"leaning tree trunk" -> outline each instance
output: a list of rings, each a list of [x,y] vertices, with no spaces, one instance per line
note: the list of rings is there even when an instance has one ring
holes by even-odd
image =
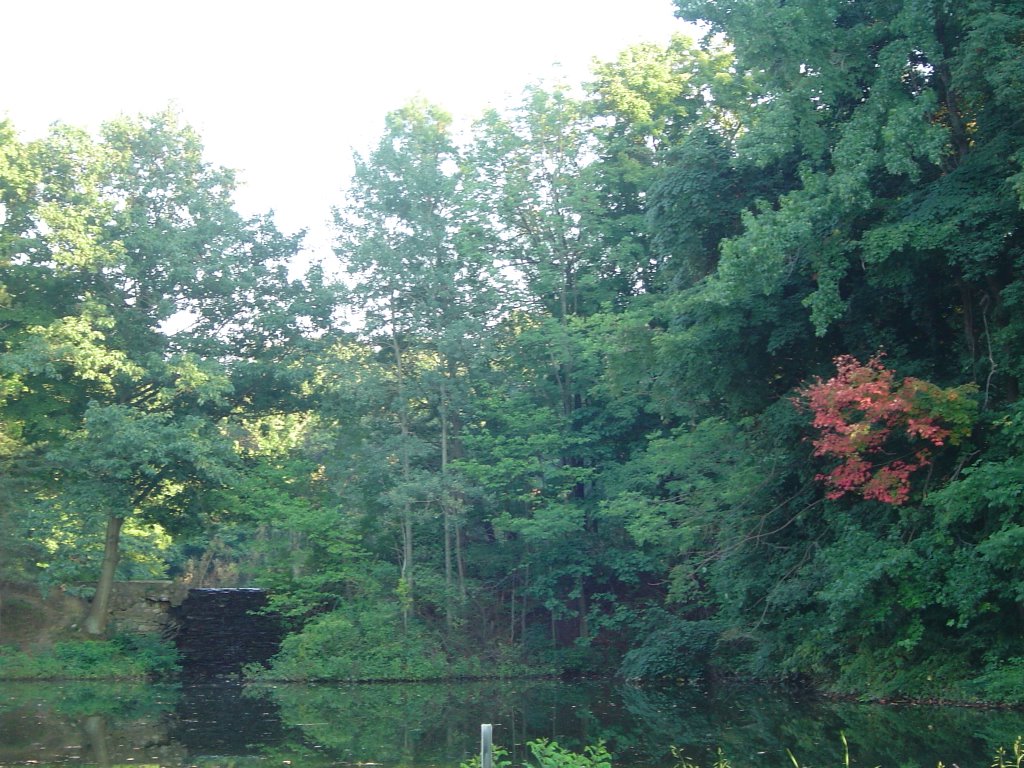
[[[107,521],[104,553],[100,576],[89,612],[84,622],[85,631],[90,635],[101,636],[106,634],[109,604],[113,587],[114,577],[119,557],[119,536],[124,521],[124,517],[110,516]]]

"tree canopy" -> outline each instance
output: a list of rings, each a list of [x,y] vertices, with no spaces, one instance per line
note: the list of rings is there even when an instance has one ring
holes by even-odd
[[[289,278],[302,238],[279,233],[269,216],[246,219],[234,212],[232,172],[207,164],[197,135],[170,113],[109,123],[97,137],[60,125],[44,140],[22,143],[10,124],[0,125],[0,353],[1,576],[71,586],[88,579],[166,572],[200,583],[267,585],[292,626],[276,668],[285,677],[348,679],[519,671],[612,672],[635,678],[694,678],[711,674],[797,680],[843,692],[1020,700],[1024,676],[1021,362],[1024,358],[1024,117],[1024,3],[677,0],[678,15],[703,24],[704,39],[636,46],[596,66],[588,83],[527,86],[518,102],[489,111],[460,133],[442,107],[417,100],[390,113],[378,144],[361,156],[335,216],[335,250],[344,272],[332,282],[318,267]]]

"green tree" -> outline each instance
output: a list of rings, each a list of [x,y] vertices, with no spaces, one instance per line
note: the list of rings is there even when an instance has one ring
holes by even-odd
[[[100,141],[62,125],[28,150],[38,179],[30,195],[31,214],[17,219],[20,226],[10,252],[12,310],[6,330],[5,370],[20,382],[13,415],[23,423],[25,439],[61,481],[41,484],[37,496],[47,507],[106,519],[107,531],[102,576],[86,627],[92,634],[105,631],[106,603],[117,560],[121,526],[128,516],[169,525],[171,514],[188,517],[203,511],[202,492],[223,483],[229,440],[217,425],[252,394],[240,386],[253,365],[284,361],[286,349],[323,317],[317,286],[288,279],[288,263],[297,253],[298,239],[280,235],[267,217],[245,220],[232,209],[233,174],[205,163],[197,135],[169,112],[137,120],[120,120],[104,125]]]
[[[23,388],[23,377],[8,365],[0,363],[0,511],[0,574],[5,578],[24,577],[34,558],[33,548],[21,533],[25,511],[26,481],[40,470],[25,439],[24,422],[27,414],[20,413],[15,403]],[[6,359],[12,350],[8,332],[13,318],[39,309],[38,303],[18,297],[17,303],[11,291],[12,260],[18,251],[20,237],[26,228],[32,206],[31,198],[38,174],[29,157],[28,147],[19,141],[12,125],[6,120],[0,123],[0,276],[0,342],[0,360]]]
[[[337,251],[353,278],[350,298],[361,306],[364,338],[389,357],[388,374],[393,396],[400,484],[392,491],[402,535],[401,579],[404,598],[414,605],[414,523],[433,507],[442,517],[446,617],[449,627],[453,620],[456,570],[461,597],[466,596],[460,526],[460,492],[448,467],[462,452],[460,434],[465,421],[468,395],[467,378],[480,359],[488,321],[498,310],[498,278],[489,259],[484,259],[463,197],[462,156],[450,134],[450,117],[436,107],[416,101],[388,115],[386,132],[369,158],[357,160],[349,207],[337,213],[340,236]]]
[[[614,61],[598,65],[588,89],[596,118],[592,129],[599,140],[599,160],[593,168],[602,199],[601,226],[607,246],[636,292],[650,293],[684,285],[708,275],[717,261],[717,242],[737,228],[740,210],[763,182],[763,175],[741,175],[732,165],[733,146],[752,98],[747,78],[735,73],[731,51],[725,46],[699,48],[688,38],[675,35],[667,47],[644,43],[626,50]]]

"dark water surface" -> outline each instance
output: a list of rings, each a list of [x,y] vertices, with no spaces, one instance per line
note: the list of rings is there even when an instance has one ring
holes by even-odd
[[[720,746],[734,768],[792,766],[787,749],[805,766],[842,768],[842,731],[849,741],[852,767],[954,766],[989,766],[997,747],[1009,747],[1024,730],[1023,712],[917,706],[909,707],[814,701],[756,687],[720,687],[706,692],[693,688],[649,688],[603,682],[526,681],[514,683],[241,686],[229,683],[158,685],[103,683],[0,683],[0,766],[31,765],[68,766],[333,766],[362,764],[453,768],[479,751],[479,724],[494,723],[495,742],[508,748],[518,766],[525,758],[525,741],[546,737],[574,750],[604,739],[617,767],[670,768],[678,763],[670,748],[709,768]]]

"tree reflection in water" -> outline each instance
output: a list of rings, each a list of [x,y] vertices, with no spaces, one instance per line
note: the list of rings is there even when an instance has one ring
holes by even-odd
[[[392,766],[454,766],[476,754],[480,722],[495,723],[495,741],[508,749],[516,765],[526,760],[525,741],[546,737],[574,750],[604,739],[618,766],[671,766],[673,747],[702,765],[709,765],[719,746],[736,767],[789,765],[788,748],[805,764],[842,765],[841,731],[847,735],[855,764],[934,767],[940,761],[963,765],[988,764],[997,747],[1008,746],[1024,729],[1024,713],[936,707],[885,706],[801,699],[763,688],[728,686],[709,691],[688,687],[641,687],[603,682],[520,681],[447,684],[274,685],[246,686],[230,682],[172,685],[105,683],[4,684],[0,698],[0,766],[36,764],[201,766],[263,764],[270,760],[308,766],[369,762]]]

